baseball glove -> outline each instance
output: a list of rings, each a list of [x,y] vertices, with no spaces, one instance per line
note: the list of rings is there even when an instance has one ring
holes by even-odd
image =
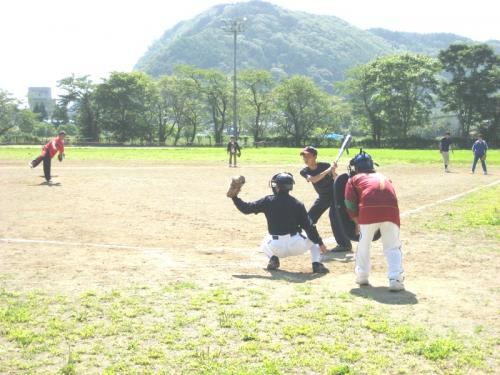
[[[64,159],[64,154],[59,153],[58,156],[59,163],[60,161],[61,163]]]
[[[486,159],[486,155],[487,154],[483,155],[480,159],[483,161],[487,160]]]
[[[230,186],[226,194],[227,197],[232,198],[236,197],[239,193],[241,189],[245,182],[245,177],[240,175],[238,176],[233,176],[232,179]]]
[[[241,151],[238,151],[237,156],[240,157],[241,157]]]

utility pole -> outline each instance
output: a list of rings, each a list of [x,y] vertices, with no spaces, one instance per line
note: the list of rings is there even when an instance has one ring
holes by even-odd
[[[233,67],[234,71],[233,72],[233,134],[237,139],[239,135],[238,123],[237,100],[237,34],[243,32],[244,21],[246,21],[246,17],[242,18],[239,18],[227,20],[223,20],[224,24],[222,28],[227,32],[233,33],[233,58],[234,56]]]

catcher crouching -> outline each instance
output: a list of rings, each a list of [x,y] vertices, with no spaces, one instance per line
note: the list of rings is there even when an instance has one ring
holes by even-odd
[[[374,164],[369,154],[360,150],[359,154],[350,161],[351,175],[345,186],[345,203],[349,216],[355,221],[359,237],[355,266],[356,282],[360,285],[368,285],[371,268],[370,255],[370,247],[376,231],[380,229],[383,249],[388,265],[389,291],[396,291],[404,290],[404,282],[400,234],[400,217],[397,198],[392,182],[384,175],[375,171]]]
[[[325,253],[327,250],[316,228],[307,214],[304,204],[293,197],[288,193],[293,189],[294,181],[293,177],[290,173],[282,172],[273,176],[269,184],[274,193],[254,202],[245,202],[237,196],[245,180],[243,176],[234,177],[227,194],[233,201],[238,210],[244,214],[257,213],[265,213],[269,234],[264,237],[261,246],[262,251],[268,256],[269,262],[267,266],[267,270],[277,270],[280,266],[280,258],[299,255],[311,250],[312,273],[328,273],[329,271],[321,262],[321,254]],[[302,234],[303,229],[308,237]]]

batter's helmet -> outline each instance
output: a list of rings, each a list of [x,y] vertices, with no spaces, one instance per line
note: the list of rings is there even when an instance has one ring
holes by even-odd
[[[274,189],[277,187],[282,191],[288,191],[286,192],[293,190],[293,186],[295,182],[292,174],[288,172],[282,172],[273,176],[270,182],[270,187],[272,188],[274,195],[278,192]]]

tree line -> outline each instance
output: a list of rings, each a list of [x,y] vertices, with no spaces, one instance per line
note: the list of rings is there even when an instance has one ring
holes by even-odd
[[[176,146],[182,138],[184,144],[192,144],[200,133],[212,137],[216,144],[222,144],[225,134],[253,137],[254,142],[276,137],[289,145],[301,146],[312,139],[320,140],[330,133],[350,132],[369,137],[374,146],[380,146],[383,139],[404,139],[434,135],[439,131],[445,131],[450,125],[447,119],[456,118],[458,122],[457,136],[466,141],[474,130],[484,132],[493,142],[498,141],[500,117],[500,57],[487,45],[454,44],[439,53],[437,58],[415,54],[405,53],[380,57],[366,64],[358,66],[349,71],[346,80],[336,83],[333,94],[325,92],[309,77],[298,75],[276,79],[268,70],[246,69],[238,73],[238,120],[235,128],[232,123],[232,77],[214,69],[201,69],[191,66],[177,66],[172,74],[155,79],[142,72],[114,72],[100,83],[94,84],[87,76],[62,78],[58,83],[61,92],[50,119],[51,126],[69,128],[74,134],[96,143],[102,136],[111,137],[118,142],[137,140],[150,144],[165,145],[167,141]],[[0,90],[0,137],[16,134],[41,133],[40,119],[48,119],[45,109],[37,108],[32,111],[20,108],[18,103],[5,92]]]

